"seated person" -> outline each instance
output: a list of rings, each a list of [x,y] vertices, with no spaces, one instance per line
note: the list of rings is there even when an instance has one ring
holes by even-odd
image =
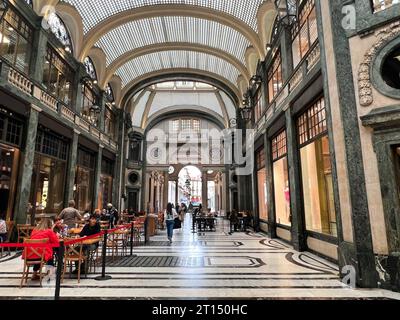
[[[236,232],[238,227],[239,223],[238,215],[236,210],[232,210],[230,217],[230,231],[232,234],[232,227],[233,227],[235,232]]]
[[[67,230],[68,227],[67,226],[63,224],[63,220],[59,218],[56,218],[54,222],[53,229],[52,227],[53,232],[57,234],[60,237],[66,236],[68,235]]]
[[[85,225],[80,233],[80,237],[87,237],[95,235],[101,232],[101,229],[100,224],[97,220],[97,216],[94,214],[92,214],[89,219],[89,223]],[[95,251],[98,249],[99,243],[94,243],[96,244],[84,245],[83,244],[82,251],[85,256],[87,256],[91,251]],[[81,273],[85,273],[86,271],[86,267],[85,263],[81,263]],[[78,273],[78,265],[76,262],[76,270],[73,271],[73,273]]]
[[[101,211],[100,209],[96,209],[94,212],[94,216],[95,215],[98,222],[101,220]]]
[[[30,240],[48,239],[48,244],[54,245],[59,243],[58,237],[52,228],[51,220],[47,218],[43,218],[39,224],[32,232]],[[41,250],[45,250],[44,258],[47,266],[53,266],[53,270],[54,269],[53,252],[53,248],[39,248],[35,250],[38,252],[44,252]],[[31,248],[25,248],[23,256],[22,254],[22,259],[25,259],[25,257],[29,256],[29,260],[33,261],[41,258],[33,253]],[[38,265],[34,265],[33,271],[34,271],[32,278],[34,281],[40,279],[38,272],[40,268],[40,264],[36,264]],[[52,273],[54,270],[49,272]]]
[[[7,241],[7,228],[6,221],[5,221],[3,216],[0,216],[0,243]]]

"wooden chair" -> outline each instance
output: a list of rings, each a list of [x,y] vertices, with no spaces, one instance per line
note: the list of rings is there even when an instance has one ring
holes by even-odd
[[[84,255],[83,250],[83,244],[81,243],[75,243],[77,244],[67,245],[65,248],[64,261],[64,265],[61,283],[62,281],[63,283],[65,275],[67,266],[68,264],[70,268],[70,277],[71,277],[73,265],[76,263],[78,264],[78,283],[80,283],[81,269],[81,264],[87,261],[87,256]],[[73,238],[69,239],[65,239],[65,243],[71,240],[77,240]],[[87,274],[85,271],[85,276],[87,279]]]
[[[32,247],[30,248],[24,248],[23,256],[24,262],[24,266],[23,271],[20,288],[24,287],[23,286],[24,280],[26,285],[28,280],[30,267],[32,267],[39,264],[40,266],[39,270],[40,284],[42,288],[42,278],[43,280],[42,270],[45,263],[45,252],[46,252],[45,248],[36,248]],[[36,239],[35,240],[29,239],[24,239],[24,244],[43,244],[48,243],[49,239]],[[33,259],[30,261],[28,260]]]
[[[10,242],[14,227],[14,222],[12,221],[8,221],[6,222],[7,232],[7,237],[6,241],[3,242],[5,243],[10,243]],[[4,255],[4,249],[2,246],[1,251],[1,259]],[[11,255],[11,248],[9,247],[7,248],[8,254],[9,255]]]
[[[18,224],[17,227],[18,238],[17,242],[20,243],[22,239],[22,243],[25,239],[29,239],[33,230],[35,229],[35,227],[30,225],[22,224]]]
[[[106,246],[107,248],[111,248],[111,251],[112,261],[114,261],[115,256],[118,256],[118,250],[120,243],[121,239],[123,235],[114,233],[113,234],[109,234]]]

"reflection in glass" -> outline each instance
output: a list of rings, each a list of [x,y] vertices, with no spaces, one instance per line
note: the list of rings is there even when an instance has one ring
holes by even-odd
[[[76,184],[76,194],[75,199],[76,203],[76,207],[80,212],[91,211],[92,207],[93,200],[94,174],[94,170],[78,166],[77,168],[75,186]]]
[[[291,224],[290,194],[289,182],[288,167],[287,157],[285,157],[273,163],[274,185],[275,208],[276,214],[276,220],[278,224],[286,225],[290,226]]]
[[[307,230],[337,236],[336,217],[335,211],[333,189],[332,170],[328,135],[322,137],[300,149],[302,174],[303,188],[304,207]]]
[[[9,147],[5,145],[0,144],[0,215],[7,220],[13,219],[13,209],[15,197],[15,191],[17,182],[18,174],[18,167],[20,154],[19,150],[13,147]]]
[[[268,220],[267,196],[267,186],[266,181],[267,177],[267,173],[265,167],[257,172],[258,193],[258,197],[259,215],[260,219],[264,220]]]

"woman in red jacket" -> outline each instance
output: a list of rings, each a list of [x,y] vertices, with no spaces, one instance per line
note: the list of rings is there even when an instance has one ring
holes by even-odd
[[[52,224],[50,219],[44,218],[39,224],[32,232],[30,239],[33,240],[48,239],[48,244],[53,245],[58,244],[59,240],[57,235],[52,229]],[[54,266],[53,255],[53,248],[49,247],[44,248],[35,248],[38,253],[44,252],[41,250],[45,250],[45,257],[46,265]],[[41,258],[34,253],[31,248],[26,248],[22,257],[24,260],[27,255],[29,258],[29,260],[37,260]],[[37,280],[40,278],[38,274],[40,268],[39,264],[34,266],[33,271],[34,271],[33,275],[32,280]]]

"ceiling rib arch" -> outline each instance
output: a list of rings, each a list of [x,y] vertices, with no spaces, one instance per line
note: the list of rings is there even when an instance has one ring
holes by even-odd
[[[121,94],[120,104],[125,110],[130,107],[131,99],[142,90],[152,85],[163,82],[170,81],[197,81],[206,83],[216,87],[225,93],[232,101],[235,106],[239,106],[240,94],[239,90],[226,80],[218,75],[208,72],[192,69],[171,69],[169,70],[165,69],[156,71],[143,75],[133,81],[125,87]]]
[[[247,81],[249,81],[251,76],[244,64],[234,57],[221,50],[212,48],[205,46],[186,43],[164,43],[160,44],[156,44],[144,47],[127,52],[116,60],[107,68],[106,75],[104,79],[104,83],[100,84],[103,86],[108,82],[117,71],[121,67],[125,64],[134,59],[145,55],[163,51],[193,51],[212,55],[225,60],[230,64],[237,68],[240,73],[244,76]]]
[[[235,83],[240,74],[239,70],[233,65],[218,57],[208,54],[201,53],[193,51],[184,51],[174,50],[172,51],[163,51],[147,54],[131,60],[119,68],[116,72],[117,75],[121,77],[123,85],[124,86],[145,74],[164,69],[192,69],[199,70],[216,74],[230,82],[232,86],[236,87]]]
[[[245,36],[256,50],[261,60],[265,54],[265,50],[262,45],[260,38],[254,30],[241,20],[225,13],[202,7],[187,5],[154,5],[135,9],[127,10],[113,15],[109,17],[93,27],[85,36],[84,41],[84,46],[80,55],[80,60],[82,61],[91,47],[95,45],[100,38],[111,30],[134,20],[142,20],[147,18],[167,16],[184,17],[190,17],[213,21],[214,21],[234,29]]]

